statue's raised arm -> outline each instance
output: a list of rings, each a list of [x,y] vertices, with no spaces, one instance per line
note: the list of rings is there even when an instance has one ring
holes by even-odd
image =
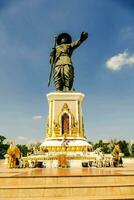
[[[63,33],[58,36],[56,41],[57,45],[53,48],[50,54],[50,62],[51,66],[54,65],[53,72],[54,81],[55,85],[56,91],[71,91],[73,86],[74,76],[74,70],[71,58],[73,51],[74,50],[82,44],[88,37],[88,33],[86,32],[82,32],[79,40],[72,42],[72,39],[70,35],[66,33]],[[49,83],[50,85],[50,80],[52,79],[49,79]]]
[[[76,41],[71,43],[71,45],[73,49],[73,50],[80,46],[88,37],[88,33],[86,32],[82,32],[80,36],[80,39]]]

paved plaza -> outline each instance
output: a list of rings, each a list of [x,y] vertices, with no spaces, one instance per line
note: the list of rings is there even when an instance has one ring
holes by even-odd
[[[5,161],[0,161],[0,199],[9,200],[44,200],[81,200],[105,200],[105,199],[109,200],[114,199],[118,200],[122,199],[126,200],[130,199],[134,199],[134,164],[133,160],[126,160],[123,167],[113,168],[114,167],[100,168],[81,168],[83,167],[75,168],[34,168],[8,169],[4,162]]]

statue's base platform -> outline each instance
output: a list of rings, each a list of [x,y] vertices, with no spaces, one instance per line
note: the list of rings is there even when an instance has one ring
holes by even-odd
[[[60,168],[28,169],[30,168],[22,169],[5,169],[1,164],[0,173],[0,199],[17,200],[43,200],[44,198],[47,200],[85,200],[89,199],[94,200],[112,200],[114,199],[119,200],[123,199],[126,200],[130,199],[134,199],[134,165],[130,165],[126,164],[123,168],[77,168]]]
[[[80,138],[74,139],[76,138],[70,138],[68,137],[67,139],[61,138],[46,138],[44,142],[42,143],[40,147],[42,151],[45,151],[46,149],[50,152],[61,152],[65,151],[69,153],[70,152],[79,152],[88,151],[86,150],[91,151],[92,145],[89,144],[85,138]]]
[[[46,152],[48,152],[50,158],[50,154],[53,157],[57,156],[62,153],[64,153],[68,156],[66,157],[70,157],[74,158],[78,156],[82,157],[83,153],[84,152],[88,152],[92,150],[92,145],[87,141],[84,130],[84,124],[82,112],[82,103],[84,96],[85,95],[79,92],[72,92],[68,91],[70,92],[52,92],[48,94],[47,93],[47,97],[49,105],[49,112],[47,124],[46,129],[46,136],[44,141],[40,146],[40,150],[45,156]]]

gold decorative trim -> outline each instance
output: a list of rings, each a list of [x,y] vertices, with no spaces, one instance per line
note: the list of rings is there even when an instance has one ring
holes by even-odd
[[[53,151],[57,152],[61,152],[65,151],[70,152],[68,151],[72,152],[76,152],[87,151],[91,149],[91,147],[87,146],[66,146],[68,147],[62,146],[45,146],[40,148],[42,149],[40,150],[44,151],[48,150],[48,152],[53,152]]]

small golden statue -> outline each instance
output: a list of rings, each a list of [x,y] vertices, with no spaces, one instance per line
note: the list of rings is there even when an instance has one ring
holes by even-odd
[[[113,160],[113,165],[114,167],[118,167],[119,165],[122,166],[123,162],[121,155],[120,157],[120,152],[121,152],[119,144],[115,145],[115,146],[112,152]]]
[[[53,70],[53,74],[56,91],[68,91],[72,90],[74,78],[74,70],[71,58],[73,51],[83,43],[88,37],[88,33],[86,32],[82,32],[79,40],[72,42],[72,40],[71,36],[67,33],[61,33],[59,36],[55,38],[55,44],[53,49],[52,47],[52,50],[50,54],[50,75],[48,83],[48,87],[50,84],[52,73]]]
[[[7,151],[8,157],[9,155],[8,160],[8,164],[9,168],[14,168],[18,165],[16,163],[19,158],[20,160],[21,154],[20,149],[16,146],[11,143]]]

